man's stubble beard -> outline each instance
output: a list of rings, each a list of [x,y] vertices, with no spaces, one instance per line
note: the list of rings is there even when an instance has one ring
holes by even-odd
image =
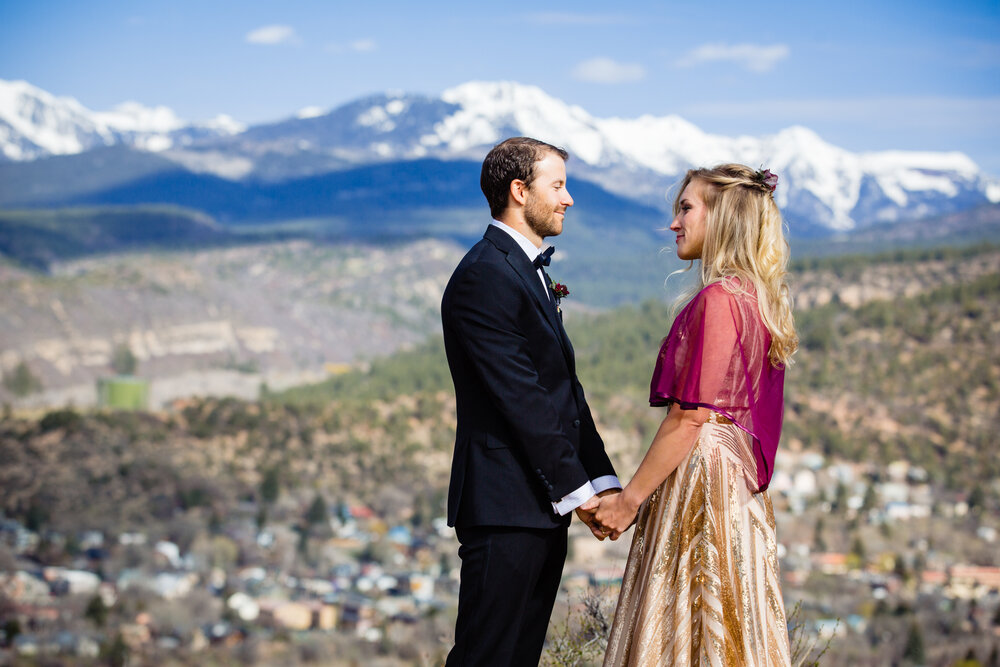
[[[536,197],[529,195],[529,199],[525,207],[524,212],[525,221],[528,227],[536,234],[543,239],[548,237],[557,236],[561,233],[562,229],[561,225],[555,217],[555,211],[547,206]]]

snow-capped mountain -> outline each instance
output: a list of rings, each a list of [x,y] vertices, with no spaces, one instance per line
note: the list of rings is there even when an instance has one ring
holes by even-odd
[[[194,124],[183,121],[169,108],[162,106],[151,108],[135,102],[126,102],[107,112],[91,112],[73,98],[54,96],[23,81],[0,81],[0,158],[17,161],[34,159],[51,155],[75,154],[100,146],[124,144],[146,151],[163,151],[175,145],[184,145],[203,138],[242,132],[246,127],[227,116],[220,116],[206,123]]]
[[[312,107],[283,121],[245,129],[228,120],[213,127],[185,125],[168,109],[129,104],[107,113],[90,113],[72,99],[56,98],[25,83],[0,81],[0,152],[10,160],[28,160],[45,155],[81,152],[95,146],[123,143],[144,151],[154,151],[194,172],[209,173],[231,180],[247,179],[276,182],[364,165],[426,158],[479,160],[501,138],[519,134],[538,137],[566,148],[572,154],[571,177],[589,180],[616,194],[664,207],[663,193],[689,168],[729,161],[766,166],[781,176],[776,198],[791,223],[842,231],[883,221],[915,219],[1000,201],[1000,180],[986,176],[962,153],[901,152],[853,153],[830,144],[805,127],[792,127],[764,137],[710,135],[678,116],[598,119],[579,107],[569,105],[534,87],[508,82],[470,82],[445,91],[440,97],[382,93],[351,102],[326,113]]]
[[[673,182],[690,167],[733,161],[753,165],[766,165],[784,178],[777,194],[779,205],[816,224],[840,230],[853,228],[856,224],[921,217],[975,203],[1000,201],[1000,181],[983,176],[974,162],[962,153],[886,152],[856,154],[833,146],[805,127],[793,127],[767,137],[728,137],[708,134],[678,116],[599,119],[549,96],[538,88],[510,83],[471,82],[446,91],[441,98],[455,108],[412,143],[434,154],[478,154],[503,137],[517,133],[540,137],[568,149],[575,159],[586,163],[588,175],[618,194],[643,194],[633,179],[601,178],[603,170],[632,175],[645,169],[662,178],[639,179],[654,186],[662,198],[662,184]],[[404,105],[402,100],[376,104],[358,114],[358,124],[373,118],[388,118],[388,104]],[[392,122],[381,128],[399,144]]]

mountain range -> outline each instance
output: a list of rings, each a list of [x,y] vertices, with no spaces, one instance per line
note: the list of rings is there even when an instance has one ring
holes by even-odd
[[[477,210],[477,225],[485,216],[477,186],[479,161],[492,144],[507,136],[522,134],[542,138],[571,152],[570,179],[591,183],[591,198],[603,201],[610,214],[603,222],[646,225],[650,218],[664,219],[665,193],[689,167],[732,161],[766,166],[782,177],[776,195],[794,237],[824,237],[833,233],[954,213],[1000,202],[1000,180],[985,174],[965,154],[895,151],[856,153],[831,145],[806,127],[790,127],[773,135],[730,137],[709,134],[677,116],[602,119],[550,96],[539,88],[508,82],[467,82],[436,97],[387,92],[355,100],[323,114],[311,109],[281,121],[247,127],[226,116],[204,123],[186,123],[166,108],[127,103],[110,112],[91,112],[71,98],[58,98],[23,81],[0,81],[0,207],[8,209],[101,205],[171,204],[192,208],[227,224],[271,223],[308,220],[322,227],[331,221],[375,234],[390,210],[422,209],[426,220]]]

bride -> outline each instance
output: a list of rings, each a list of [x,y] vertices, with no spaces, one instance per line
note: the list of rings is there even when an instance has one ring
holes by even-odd
[[[678,315],[661,347],[651,382],[650,405],[670,407],[638,470],[623,492],[593,501],[587,509],[596,508],[596,520],[615,539],[635,521],[636,527],[626,567],[604,665],[681,665],[756,666],[789,664],[789,644],[779,580],[774,517],[766,489],[771,478],[782,422],[784,370],[797,346],[785,274],[788,252],[779,212],[773,198],[778,176],[738,164],[688,171],[674,204],[673,229],[680,259],[700,260],[701,287]]]

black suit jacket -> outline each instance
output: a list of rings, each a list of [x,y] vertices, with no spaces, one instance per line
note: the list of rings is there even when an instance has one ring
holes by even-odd
[[[553,301],[547,296],[536,271],[519,246],[506,232],[492,225],[458,265],[445,290],[442,303],[444,342],[457,396],[457,432],[448,499],[448,523],[453,526],[506,526],[545,528],[568,525],[571,516],[556,516],[551,504],[599,476],[615,474],[576,375],[574,354]]]

